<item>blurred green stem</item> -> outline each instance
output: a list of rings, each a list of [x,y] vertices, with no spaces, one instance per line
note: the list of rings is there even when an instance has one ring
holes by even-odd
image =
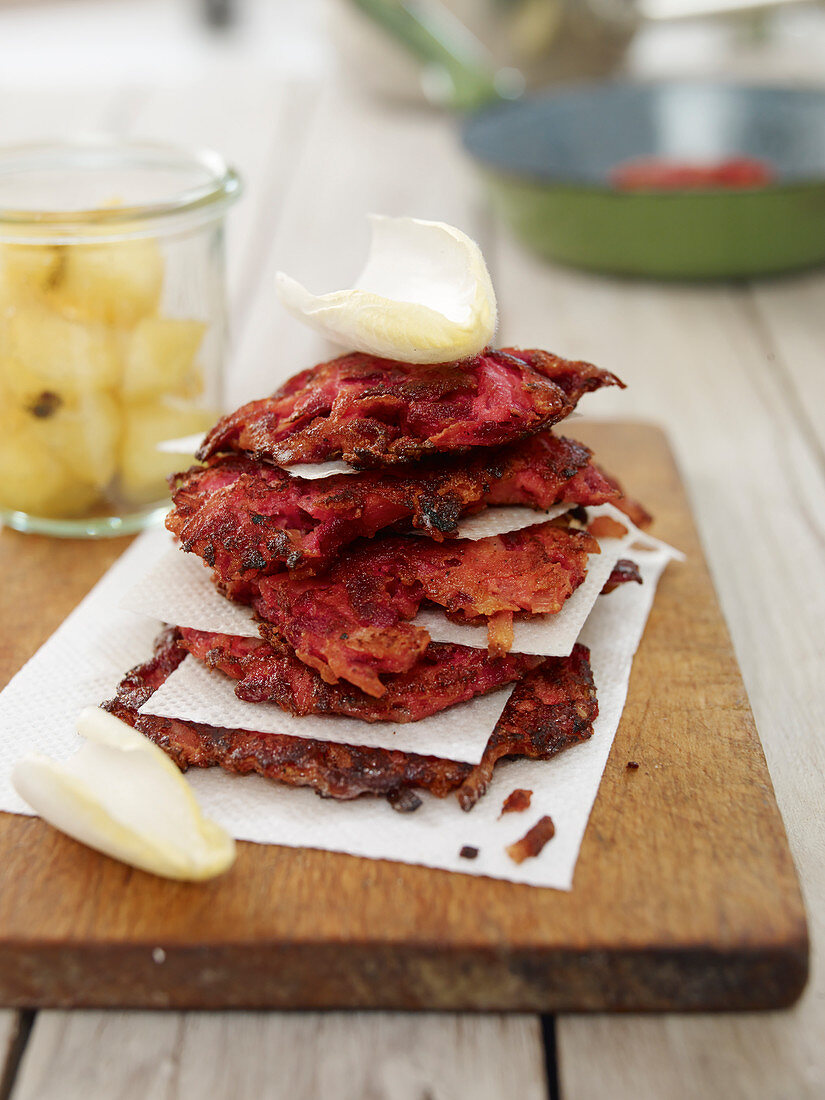
[[[458,110],[471,110],[495,100],[516,98],[523,89],[523,80],[517,71],[508,69],[496,71],[485,47],[442,5],[434,3],[418,3],[413,0],[352,0],[355,6],[425,64],[425,72],[422,78],[425,94]]]

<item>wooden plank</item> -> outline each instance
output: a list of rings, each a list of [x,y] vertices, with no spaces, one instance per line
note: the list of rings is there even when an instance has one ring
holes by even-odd
[[[566,1017],[560,1024],[559,1047],[559,1073],[563,1100],[591,1100],[603,1096],[641,1100],[694,1100],[697,1096],[730,1100],[785,1100],[820,1100],[825,1092],[825,1075],[822,1068],[821,1033],[814,1031],[808,1010],[802,1006],[790,1012],[756,1016]]]
[[[368,1095],[390,1100],[425,1096],[438,1100],[464,1096],[493,1100],[509,1094],[528,1100],[545,1100],[546,1093],[539,1021],[534,1017],[491,1015],[479,1018],[428,1014],[304,1013],[156,1013],[44,1012],[39,1014],[11,1100],[84,1100],[88,1096],[119,1100],[184,1100],[201,1095],[213,1100],[283,1100],[361,1100]]]
[[[825,276],[820,272],[754,284],[750,290],[753,322],[764,338],[764,356],[773,369],[799,427],[820,462],[825,463],[825,372],[822,368],[822,350],[825,345]]]
[[[530,1009],[593,1008],[764,1007],[789,1003],[805,980],[807,945],[801,901],[747,703],[675,468],[659,431],[632,425],[587,425],[577,421],[577,435],[587,431],[607,465],[618,470],[657,513],[659,533],[688,551],[689,561],[665,576],[634,670],[629,700],[582,849],[574,890],[569,894],[320,852],[242,844],[238,864],[225,879],[199,887],[164,882],[114,863],[54,833],[38,821],[7,817],[0,822],[0,843],[8,855],[0,868],[0,996],[5,1004],[285,1007],[339,1006]],[[4,534],[0,541],[3,575],[18,575],[36,623],[51,600],[51,570],[30,581],[33,559]],[[78,560],[109,551],[101,545],[76,547]],[[638,773],[625,771],[628,758],[642,762]]]
[[[819,415],[815,399],[821,371],[816,335],[822,321],[814,299],[823,277],[809,276],[750,289],[668,287],[636,282],[621,282],[545,267],[501,238],[499,290],[505,317],[513,316],[507,339],[542,340],[556,350],[596,359],[632,383],[627,392],[596,397],[606,413],[625,406],[668,426],[689,490],[734,641],[804,885],[814,936],[824,934],[825,886],[819,820],[825,772],[825,749],[821,736],[825,715],[818,658],[825,644],[825,593],[812,579],[821,573],[825,487],[820,456],[809,443]],[[817,961],[810,989],[795,1013],[758,1020],[559,1020],[558,1036],[564,1100],[597,1096],[602,1082],[610,1079],[614,1096],[697,1095],[814,1095],[825,1079],[823,964]],[[663,1087],[682,1074],[682,1087]],[[627,1078],[614,1072],[619,1064],[627,1066]]]
[[[142,1013],[121,1014],[72,1012],[68,1013],[38,1013],[10,1095],[15,1100],[21,1097],[60,1097],[66,1100],[80,1100],[85,1096],[128,1100],[139,1097],[149,1100],[171,1100],[171,1092],[177,1073],[178,1045],[182,1030],[182,1014]]]

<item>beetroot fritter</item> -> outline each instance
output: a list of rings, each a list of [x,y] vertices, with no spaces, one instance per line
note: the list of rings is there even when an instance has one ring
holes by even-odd
[[[502,449],[476,452],[470,459],[429,460],[412,467],[338,475],[313,480],[294,477],[277,467],[255,462],[246,455],[223,455],[210,460],[208,467],[194,467],[172,479],[174,505],[167,518],[167,527],[180,538],[184,550],[196,553],[215,570],[216,579],[225,585],[290,568],[309,573],[324,571],[342,548],[359,537],[371,537],[385,528],[405,526],[437,539],[453,534],[462,515],[489,505],[524,505],[544,511],[562,500],[582,506],[621,501],[621,492],[590,461],[590,450],[577,442],[543,433]]]
[[[284,573],[260,579],[253,607],[261,620],[260,631],[265,640],[284,639],[300,658],[333,684],[342,677],[376,698],[385,694],[380,675],[408,671],[424,652],[430,635],[410,622],[424,599],[433,602],[459,621],[487,623],[490,654],[498,657],[511,648],[513,613],[545,614],[558,612],[586,575],[588,555],[599,552],[598,542],[585,532],[544,524],[478,540],[457,539],[438,543],[424,539],[399,537],[364,541],[346,551],[323,577],[300,578]]]
[[[104,704],[105,709],[130,725],[164,750],[183,772],[189,768],[219,766],[232,774],[256,774],[293,786],[309,786],[322,796],[348,801],[363,795],[382,795],[394,800],[404,789],[419,788],[444,798],[472,771],[469,764],[415,754],[332,743],[286,735],[239,730],[150,715],[142,715],[137,712],[187,655],[177,643],[177,630],[168,630],[158,638],[153,658],[129,672],[118,687],[116,698]]]
[[[469,764],[430,756],[344,745],[283,735],[231,729],[137,713],[183,659],[186,652],[179,646],[179,632],[172,628],[158,637],[153,658],[129,672],[120,683],[115,698],[103,706],[163,749],[180,768],[217,766],[236,774],[256,773],[292,786],[309,786],[322,796],[345,800],[368,794],[385,796],[394,804],[405,807],[404,792],[418,788],[442,798],[458,788],[462,807],[469,810],[486,790],[495,761],[503,756],[523,754],[544,758],[586,738],[593,731],[586,728],[583,713],[597,714],[586,649],[578,645],[569,658],[549,658],[517,685],[491,737],[481,763],[475,769]]]
[[[276,643],[273,647],[258,639],[180,629],[180,644],[197,659],[236,680],[235,694],[246,702],[271,702],[296,715],[339,714],[367,721],[389,721],[404,723],[418,720],[522,678],[524,674],[542,662],[543,658],[530,655],[511,655],[501,658],[490,658],[485,651],[447,643],[431,643],[408,673],[387,676],[385,683],[386,693],[378,700],[344,683],[328,685],[317,672],[298,660],[288,646]]]
[[[383,466],[413,461],[435,453],[462,452],[474,447],[498,447],[542,430],[569,415],[584,392],[606,385],[621,384],[616,377],[589,364],[569,362],[537,351],[488,351],[464,360],[428,366],[412,365],[359,353],[345,355],[295,375],[271,397],[251,402],[220,420],[207,437],[197,456],[201,461],[224,451],[243,451],[256,458],[280,463],[317,462],[341,458],[356,466]]]
[[[595,688],[589,663],[589,650],[578,643],[568,658],[550,658],[525,678],[511,695],[487,745],[480,763],[473,768],[458,790],[459,803],[464,810],[470,810],[488,789],[497,762],[505,756],[522,756],[545,759],[592,736],[592,725],[599,712]]]

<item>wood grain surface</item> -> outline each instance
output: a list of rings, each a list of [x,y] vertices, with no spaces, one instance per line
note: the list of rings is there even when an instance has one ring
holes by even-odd
[[[13,1100],[64,1100],[68,1096],[133,1100],[230,1097],[234,1100],[305,1100],[322,1097],[326,1100],[460,1100],[499,1100],[507,1095],[524,1100],[546,1100],[546,1085],[539,1021],[535,1017],[491,1014],[475,1018],[441,1014],[317,1013],[200,1013],[46,1012],[39,1014],[17,1079]],[[92,1060],[87,1055],[91,1049],[100,1055]]]
[[[798,886],[749,706],[674,464],[661,431],[648,425],[575,422],[576,434],[595,447],[599,458],[623,477],[657,514],[655,532],[687,551],[688,561],[665,574],[634,668],[628,702],[581,851],[574,887],[569,894],[331,853],[242,844],[237,865],[224,879],[202,886],[168,883],[113,862],[56,833],[41,822],[3,815],[0,824],[0,1002],[10,1006],[375,1007],[557,1010],[767,1008],[790,1004],[800,993],[807,973],[807,933]],[[2,532],[0,566],[20,582],[5,592],[6,620],[15,624],[2,655],[2,673],[8,678],[119,551],[117,543],[50,543]]]

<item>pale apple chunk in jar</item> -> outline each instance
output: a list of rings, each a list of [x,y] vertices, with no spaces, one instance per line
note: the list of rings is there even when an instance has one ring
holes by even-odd
[[[37,516],[71,519],[94,512],[107,513],[161,498],[165,477],[181,459],[156,450],[158,442],[203,431],[215,418],[215,408],[199,408],[192,403],[204,390],[203,370],[198,357],[207,326],[201,320],[163,316],[161,305],[164,264],[159,243],[149,239],[90,245],[4,245],[0,251],[0,505]]]

